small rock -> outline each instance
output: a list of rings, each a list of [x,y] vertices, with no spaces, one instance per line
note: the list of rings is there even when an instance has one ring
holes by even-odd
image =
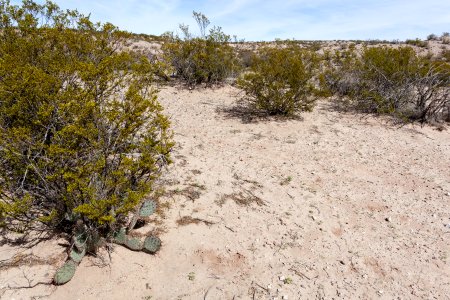
[[[272,285],[270,283],[268,286],[267,284],[267,289],[270,290],[272,289]]]
[[[285,276],[280,276],[279,279],[280,281],[284,281],[285,280]]]
[[[385,221],[390,222],[391,222],[391,218],[389,217],[387,217],[386,219],[385,217]]]
[[[283,299],[287,300],[289,298],[287,297],[289,296],[286,295],[282,296],[282,298]]]

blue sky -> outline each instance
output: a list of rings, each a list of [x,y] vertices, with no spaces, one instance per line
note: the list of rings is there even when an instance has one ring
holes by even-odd
[[[95,21],[110,22],[127,31],[159,35],[167,31],[177,31],[179,23],[189,24],[192,32],[199,33],[192,17],[192,10],[204,13],[211,21],[211,25],[221,26],[224,32],[230,35],[235,35],[248,41],[271,40],[276,38],[287,39],[325,40],[338,39],[388,39],[424,38],[431,33],[440,34],[445,31],[450,32],[450,1],[432,0],[423,1],[411,0],[399,0],[395,1],[379,0],[360,1],[356,0],[317,0],[313,1],[299,0],[266,1],[258,0],[136,0],[125,1],[111,0],[91,0],[87,1],[53,0],[62,8],[76,9],[86,14],[91,13],[91,19]],[[16,4],[21,1],[11,1]]]

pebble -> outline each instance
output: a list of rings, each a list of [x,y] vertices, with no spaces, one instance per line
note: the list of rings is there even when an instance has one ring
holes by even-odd
[[[284,281],[285,280],[285,276],[280,276],[279,279],[280,281]]]
[[[286,295],[282,296],[282,298],[283,299],[287,300],[289,298],[287,297],[289,296]]]
[[[387,217],[386,219],[385,217],[385,221],[390,222],[391,222],[391,218],[389,217]]]
[[[267,286],[268,291],[269,290],[272,289],[272,285],[270,284],[268,285]]]

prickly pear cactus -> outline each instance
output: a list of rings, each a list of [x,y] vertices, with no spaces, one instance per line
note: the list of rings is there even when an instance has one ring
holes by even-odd
[[[156,208],[156,202],[152,200],[149,200],[144,202],[139,212],[139,216],[142,217],[147,217],[151,215],[155,212]]]
[[[104,244],[104,240],[99,234],[97,231],[92,231],[90,235],[89,236],[87,244],[86,252],[96,253],[99,248]]]
[[[85,256],[86,252],[86,250],[81,251],[77,250],[74,246],[70,252],[69,255],[70,259],[77,263],[80,263],[84,256]]]
[[[73,237],[73,243],[76,248],[80,252],[84,251],[86,250],[87,238],[86,234],[75,234]]]
[[[141,251],[143,248],[143,244],[141,240],[137,238],[133,237],[131,237],[127,236],[124,245],[131,250],[136,251]]]
[[[156,253],[160,248],[161,246],[161,240],[157,237],[153,236],[149,236],[145,239],[144,244],[144,251],[152,254]]]
[[[71,260],[69,260],[60,268],[59,268],[55,274],[54,281],[56,285],[61,285],[66,283],[71,280],[75,273],[77,265],[77,263]]]
[[[126,229],[123,227],[119,229],[119,230],[114,233],[113,238],[114,242],[121,245],[125,244],[126,238]]]

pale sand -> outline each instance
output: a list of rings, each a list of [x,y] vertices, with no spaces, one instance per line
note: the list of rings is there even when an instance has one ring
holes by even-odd
[[[338,112],[330,108],[329,102],[320,102],[314,112],[301,114],[303,120],[247,119],[229,111],[235,106],[237,90],[229,85],[218,89],[198,89],[191,91],[170,87],[161,89],[160,98],[172,122],[177,144],[173,153],[174,163],[162,180],[167,192],[160,200],[162,206],[170,206],[170,210],[164,209],[165,216],[153,217],[154,222],[138,231],[165,230],[160,236],[163,242],[162,250],[154,256],[115,246],[109,266],[98,267],[99,259],[89,258],[83,261],[72,280],[64,286],[52,287],[41,285],[31,289],[9,290],[5,286],[26,286],[37,282],[51,280],[55,270],[64,261],[64,248],[53,241],[42,244],[28,251],[45,260],[55,259],[58,263],[2,269],[0,275],[1,299],[28,299],[32,296],[50,295],[48,299],[271,299],[286,296],[290,299],[450,299],[450,181],[450,131],[410,125],[398,128],[386,119]],[[10,258],[18,249],[4,245],[0,247],[0,259]],[[187,216],[198,219],[199,224],[179,225],[175,221]],[[279,279],[281,275],[292,283],[286,284]]]

